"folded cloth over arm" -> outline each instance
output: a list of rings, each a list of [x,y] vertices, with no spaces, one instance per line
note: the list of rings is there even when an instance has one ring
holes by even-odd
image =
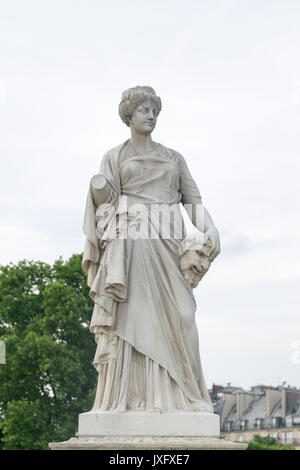
[[[119,152],[124,144],[121,145],[109,151],[104,155],[99,174],[93,177],[89,187],[86,204],[83,229],[86,237],[82,263],[82,267],[88,278],[88,285],[90,288],[96,276],[99,265],[100,256],[99,237],[97,236],[96,229],[97,222],[96,217],[97,202],[115,204],[121,191],[120,188],[120,182],[118,166],[118,158]],[[100,187],[102,182],[102,189]]]

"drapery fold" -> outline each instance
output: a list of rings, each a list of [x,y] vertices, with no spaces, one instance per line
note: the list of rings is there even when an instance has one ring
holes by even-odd
[[[90,327],[97,342],[94,364],[99,374],[98,384],[94,407],[99,410],[154,409],[162,411],[176,409],[212,411],[212,407],[203,376],[199,352],[198,334],[195,322],[196,303],[192,290],[183,277],[179,264],[178,249],[185,230],[179,207],[179,203],[185,191],[202,201],[199,191],[180,155],[162,146],[158,146],[154,155],[141,156],[132,154],[128,141],[104,155],[100,172],[109,182],[111,189],[110,200],[96,208],[89,188],[84,223],[84,231],[87,237],[83,257],[83,269],[87,273],[90,295],[94,302],[94,309]],[[183,224],[182,237],[133,239],[121,236],[123,222],[128,231],[134,233],[141,220],[146,218],[152,229],[158,231],[151,217],[150,204],[166,204],[175,206],[176,221]],[[137,202],[144,202],[144,213],[133,214],[129,208]],[[124,197],[130,206],[124,209]],[[111,228],[118,228],[114,238]],[[120,154],[127,157],[119,162]]]

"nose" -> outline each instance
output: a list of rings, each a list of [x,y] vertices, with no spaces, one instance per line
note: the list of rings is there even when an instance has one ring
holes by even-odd
[[[154,118],[154,113],[152,108],[150,108],[149,111],[148,115],[148,119],[153,120]]]

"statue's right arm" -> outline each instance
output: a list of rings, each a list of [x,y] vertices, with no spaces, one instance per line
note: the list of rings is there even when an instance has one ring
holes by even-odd
[[[106,178],[102,175],[101,174],[97,174],[92,177],[91,182],[91,188],[93,200],[96,207],[100,206],[99,205],[104,203],[110,198],[111,194],[111,187],[109,183]]]

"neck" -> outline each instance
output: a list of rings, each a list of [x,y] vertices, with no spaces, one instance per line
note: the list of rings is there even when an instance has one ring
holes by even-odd
[[[153,146],[153,142],[151,136],[151,134],[142,134],[136,131],[137,130],[131,127],[131,142],[135,149],[140,150],[151,150]]]

